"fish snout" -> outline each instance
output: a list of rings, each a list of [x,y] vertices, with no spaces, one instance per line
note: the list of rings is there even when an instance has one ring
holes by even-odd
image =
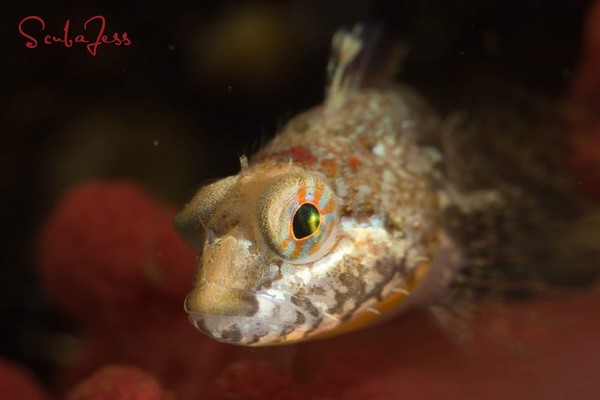
[[[261,273],[258,257],[252,247],[251,242],[237,232],[237,234],[223,236],[205,243],[202,255],[194,278],[196,287],[188,294],[185,304],[185,308],[188,313],[205,314],[229,316],[253,315],[258,310],[258,302],[254,293]]]

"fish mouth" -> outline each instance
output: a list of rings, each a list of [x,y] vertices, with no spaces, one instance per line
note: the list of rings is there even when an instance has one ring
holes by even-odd
[[[253,346],[270,345],[288,343],[301,340],[321,322],[322,317],[308,312],[294,302],[288,293],[272,289],[252,291],[227,287],[213,282],[204,282],[187,294],[185,309],[189,316],[190,322],[200,331],[210,337],[221,342],[238,345]]]

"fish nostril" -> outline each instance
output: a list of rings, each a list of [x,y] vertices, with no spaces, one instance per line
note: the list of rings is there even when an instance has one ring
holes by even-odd
[[[210,245],[214,244],[216,237],[214,230],[210,229],[209,229],[206,236],[206,242],[209,246]]]

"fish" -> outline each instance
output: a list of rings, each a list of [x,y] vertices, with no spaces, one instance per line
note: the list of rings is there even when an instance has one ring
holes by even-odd
[[[464,281],[456,277],[475,279],[472,271],[487,271],[480,264],[491,264],[489,251],[498,248],[498,218],[515,221],[502,190],[471,190],[465,195],[449,177],[452,145],[444,147],[444,133],[448,126],[419,93],[399,84],[386,87],[363,88],[361,64],[367,41],[364,26],[358,25],[352,30],[339,30],[333,37],[325,102],[292,118],[277,135],[249,159],[242,156],[240,172],[201,188],[173,221],[183,240],[200,255],[193,278],[194,287],[185,299],[185,309],[192,324],[206,335],[224,343],[247,346],[284,345],[336,336],[385,321],[409,309],[437,304]]]

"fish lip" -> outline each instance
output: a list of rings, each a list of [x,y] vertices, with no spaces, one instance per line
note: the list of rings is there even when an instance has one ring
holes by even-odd
[[[198,285],[187,295],[184,307],[185,311],[189,313],[195,313],[215,315],[238,316],[250,316],[255,314],[258,310],[258,303],[253,293],[247,290],[220,284],[210,281],[205,281]]]

